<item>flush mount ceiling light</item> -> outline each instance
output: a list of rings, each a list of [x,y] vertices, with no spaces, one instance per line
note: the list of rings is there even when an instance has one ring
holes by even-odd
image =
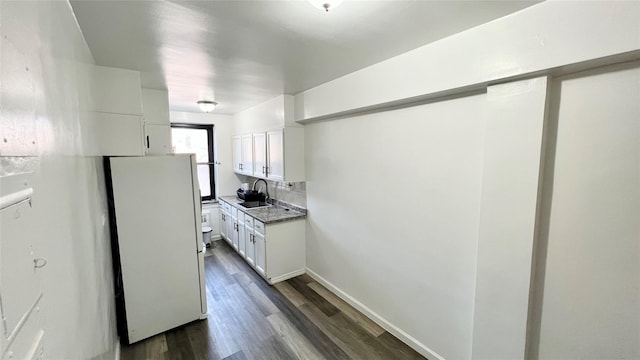
[[[218,103],[217,103],[213,101],[201,100],[202,101],[197,101],[197,105],[198,104],[201,111],[208,113],[214,110]]]
[[[313,6],[322,10],[324,10],[327,12],[331,9],[333,9],[339,6],[343,1],[344,0],[309,0]]]

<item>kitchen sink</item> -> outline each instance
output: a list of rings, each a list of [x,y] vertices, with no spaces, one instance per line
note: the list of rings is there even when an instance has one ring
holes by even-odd
[[[245,202],[238,204],[246,208],[250,208],[265,207],[272,206],[272,205],[266,202],[258,201],[245,201]]]

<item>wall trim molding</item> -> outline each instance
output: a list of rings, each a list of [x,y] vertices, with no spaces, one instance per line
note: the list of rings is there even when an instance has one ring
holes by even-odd
[[[404,331],[387,320],[350,295],[327,280],[311,269],[307,267],[306,270],[307,274],[319,283],[346,302],[358,310],[387,331],[402,341],[422,355],[432,360],[444,360],[446,359],[427,346],[411,336]]]
[[[279,276],[271,278],[269,278],[269,282],[273,284],[304,274],[306,269],[302,268],[303,269],[296,270],[292,272]]]

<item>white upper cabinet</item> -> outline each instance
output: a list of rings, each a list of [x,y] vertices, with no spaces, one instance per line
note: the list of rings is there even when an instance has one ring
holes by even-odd
[[[254,133],[253,136],[254,158],[254,177],[267,177],[267,138],[265,133]]]
[[[234,115],[236,134],[252,134],[247,136],[252,136],[252,173],[245,164],[245,160],[241,160],[242,166],[234,165],[235,172],[276,181],[297,182],[305,180],[304,148],[304,128],[293,121],[293,114],[294,108],[293,97],[289,95],[282,95]],[[243,157],[248,150],[243,143],[241,150],[237,150],[234,144],[234,151],[239,151]]]
[[[239,136],[233,136],[232,139],[232,156],[233,166],[234,172],[239,173],[241,173],[242,163],[242,146],[241,137]]]
[[[283,129],[271,131],[266,133],[267,139],[267,171],[268,169],[267,178],[280,181],[284,180],[284,140]]]
[[[143,111],[144,119],[146,124],[153,124],[170,126],[169,106],[168,97],[168,92],[163,90],[157,90],[144,88],[141,90]]]
[[[171,133],[169,111],[168,95],[167,91],[148,89],[143,88],[141,93],[144,118],[144,124],[145,136],[144,140],[145,150],[145,154],[150,155],[162,155],[172,153],[171,140]]]
[[[142,102],[142,92],[139,72],[131,70],[98,66],[94,66],[91,85],[92,110],[91,119],[96,136],[94,144],[84,144],[88,155],[121,156],[141,156],[147,154],[147,147],[145,142],[146,132],[144,124]]]
[[[172,153],[171,143],[170,126],[166,125],[149,124],[145,122],[144,126],[145,136],[145,155],[163,155]]]
[[[107,113],[135,115],[143,116],[142,101],[142,93],[140,75],[139,71],[99,66],[94,66],[93,70],[92,87],[91,87],[93,103],[93,111]]]
[[[144,125],[142,116],[96,112],[93,115],[93,119],[96,136],[97,146],[97,152],[89,155],[118,156],[140,156],[145,155],[146,149],[146,144],[144,144]]]
[[[242,160],[240,173],[248,175],[253,175],[254,169],[253,158],[254,160],[253,151],[253,139],[251,134],[241,136],[241,143],[242,153],[241,158]]]
[[[254,167],[253,158],[254,160],[253,147],[253,139],[252,134],[245,134],[247,135],[235,136],[232,139],[232,152],[234,172],[241,174],[253,176]]]

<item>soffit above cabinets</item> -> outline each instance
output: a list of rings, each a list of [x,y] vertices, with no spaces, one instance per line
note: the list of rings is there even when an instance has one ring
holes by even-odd
[[[110,1],[71,0],[71,4],[88,45],[98,65],[141,71],[142,86],[151,89],[168,89],[171,110],[199,112],[196,100],[215,100],[220,104],[214,113],[233,114],[282,94],[294,94],[423,45],[520,10],[539,1],[501,1],[346,1],[339,7],[327,13],[316,9],[307,1]]]

